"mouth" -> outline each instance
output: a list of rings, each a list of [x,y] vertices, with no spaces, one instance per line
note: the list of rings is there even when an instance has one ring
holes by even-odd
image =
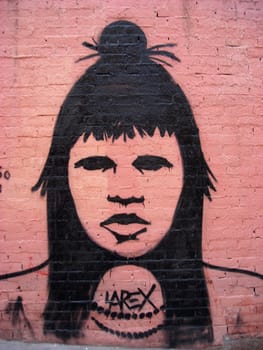
[[[116,214],[112,216],[104,221],[100,223],[100,226],[104,228],[108,231],[114,236],[117,241],[117,244],[120,244],[124,242],[134,240],[132,241],[138,240],[138,235],[139,235],[146,232],[147,228],[146,227],[142,227],[142,228],[131,233],[122,234],[119,232],[117,232],[108,226],[113,225],[114,229],[116,225],[116,224],[121,225],[127,225],[127,231],[130,231],[129,230],[128,226],[132,227],[132,232],[134,229],[134,225],[132,224],[137,224],[145,226],[146,225],[150,225],[151,223],[139,217],[134,213],[130,214]],[[124,229],[119,230],[122,232],[123,230]]]
[[[112,216],[104,221],[100,223],[100,226],[104,227],[104,226],[116,223],[117,224],[124,225],[135,224],[150,225],[151,223],[139,217],[134,213],[128,214],[123,214],[116,214]]]

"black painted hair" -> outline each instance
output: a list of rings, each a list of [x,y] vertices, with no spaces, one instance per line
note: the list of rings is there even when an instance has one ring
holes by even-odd
[[[99,43],[95,45],[84,43],[87,47],[96,50],[96,54],[84,57],[84,59],[98,55],[98,61],[88,69],[75,84],[65,99],[57,118],[48,158],[39,180],[32,190],[41,189],[41,195],[47,195],[48,229],[50,264],[49,269],[49,295],[44,314],[44,332],[50,332],[65,340],[71,337],[80,335],[83,322],[88,316],[93,296],[100,279],[107,270],[128,260],[111,253],[95,245],[88,237],[79,220],[68,185],[68,164],[70,151],[79,137],[88,138],[91,134],[98,140],[106,139],[135,138],[136,132],[142,137],[146,135],[152,136],[157,128],[162,136],[167,133],[176,137],[180,147],[184,170],[184,186],[174,216],[172,227],[158,247],[141,257],[132,259],[131,263],[146,267],[152,271],[161,284],[166,304],[166,324],[171,346],[177,343],[212,340],[212,330],[208,296],[202,264],[202,213],[204,196],[210,198],[210,189],[215,190],[210,177],[214,178],[204,158],[200,143],[199,132],[189,103],[181,88],[164,68],[153,60],[164,61],[153,56],[160,55],[179,60],[172,54],[160,49],[166,45],[159,45],[148,49],[145,34],[137,25],[126,21],[118,21],[106,26],[101,35]]]

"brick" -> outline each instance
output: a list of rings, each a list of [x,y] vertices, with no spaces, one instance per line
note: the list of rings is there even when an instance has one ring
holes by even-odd
[[[0,10],[0,57],[1,69],[0,84],[1,88],[0,105],[0,174],[0,267],[1,273],[9,273],[33,267],[47,259],[48,253],[46,198],[30,191],[40,175],[48,154],[54,126],[61,105],[72,86],[92,64],[96,63],[96,58],[75,63],[78,58],[94,53],[80,45],[84,41],[99,40],[101,30],[109,23],[116,20],[130,20],[138,24],[146,32],[148,47],[165,43],[178,43],[175,48],[164,48],[181,58],[181,64],[164,58],[173,67],[163,66],[181,87],[189,100],[200,134],[202,148],[208,164],[218,180],[212,203],[204,198],[203,223],[203,260],[222,267],[241,269],[259,273],[263,273],[262,244],[262,78],[262,5],[260,1],[235,1],[211,0],[186,2],[182,0],[138,0],[86,1],[82,0],[12,1],[2,0]],[[262,280],[246,274],[213,270],[206,267],[207,285],[209,293],[214,332],[214,345],[222,344],[224,339],[230,335],[238,338],[263,336],[262,307]],[[23,298],[25,312],[35,331],[35,342],[62,342],[58,338],[43,334],[42,314],[47,300],[48,266],[34,273],[0,281],[0,338],[32,341],[30,334],[25,330],[21,331],[12,327],[9,315],[5,315],[4,311],[8,303],[16,301],[20,294]],[[97,329],[95,323],[85,321],[83,338],[70,340],[71,344],[162,347],[161,333],[141,340],[138,344],[135,339],[106,338],[111,335]],[[168,193],[166,203],[162,203],[162,192],[158,197],[158,204],[153,210],[155,219],[165,223],[163,209],[174,205],[174,183],[167,183]],[[142,289],[151,280],[137,268],[129,274],[129,260],[126,271],[122,270],[116,280],[117,285],[125,278],[130,289],[134,284],[134,274],[138,275],[138,283]],[[89,177],[90,186],[88,197],[98,198],[102,196],[102,180],[94,172]],[[131,182],[128,176],[126,184],[119,190],[134,192],[143,174],[139,174]],[[154,200],[157,196],[154,191],[164,179],[157,173],[151,184]],[[158,270],[163,266],[162,257],[167,254],[164,250],[156,263]],[[124,158],[120,147],[118,151],[122,162],[132,162],[132,157]],[[8,181],[2,175],[7,168],[11,175]],[[87,198],[83,198],[86,211],[90,210]],[[110,186],[106,177],[103,184],[106,189]],[[161,143],[157,150],[152,151],[164,152]],[[99,211],[108,211],[106,203]],[[118,206],[120,212],[130,209]],[[141,329],[141,323],[137,322],[138,333]],[[80,185],[79,194],[81,198],[83,190]],[[197,344],[188,344],[192,348],[197,348]],[[100,291],[105,291],[106,281]],[[164,271],[163,282],[168,271]]]

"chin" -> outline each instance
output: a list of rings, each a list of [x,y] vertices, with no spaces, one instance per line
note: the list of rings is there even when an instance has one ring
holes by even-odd
[[[129,258],[127,259],[137,258],[144,255],[152,250],[158,245],[159,241],[151,244],[148,241],[147,243],[139,240],[130,240],[117,245],[116,246],[113,252],[122,257]]]

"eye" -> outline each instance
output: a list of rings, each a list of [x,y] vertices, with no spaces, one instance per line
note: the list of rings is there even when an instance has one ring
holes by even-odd
[[[106,156],[92,156],[90,157],[84,158],[80,160],[74,164],[74,168],[78,168],[82,167],[86,170],[102,170],[103,172],[107,170],[112,168],[115,174],[117,165],[113,160]]]
[[[133,161],[132,165],[143,174],[144,173],[143,170],[149,170],[156,171],[164,167],[171,168],[173,167],[173,164],[171,163],[165,158],[157,156],[149,155],[145,155],[141,156],[138,156],[134,162]]]

